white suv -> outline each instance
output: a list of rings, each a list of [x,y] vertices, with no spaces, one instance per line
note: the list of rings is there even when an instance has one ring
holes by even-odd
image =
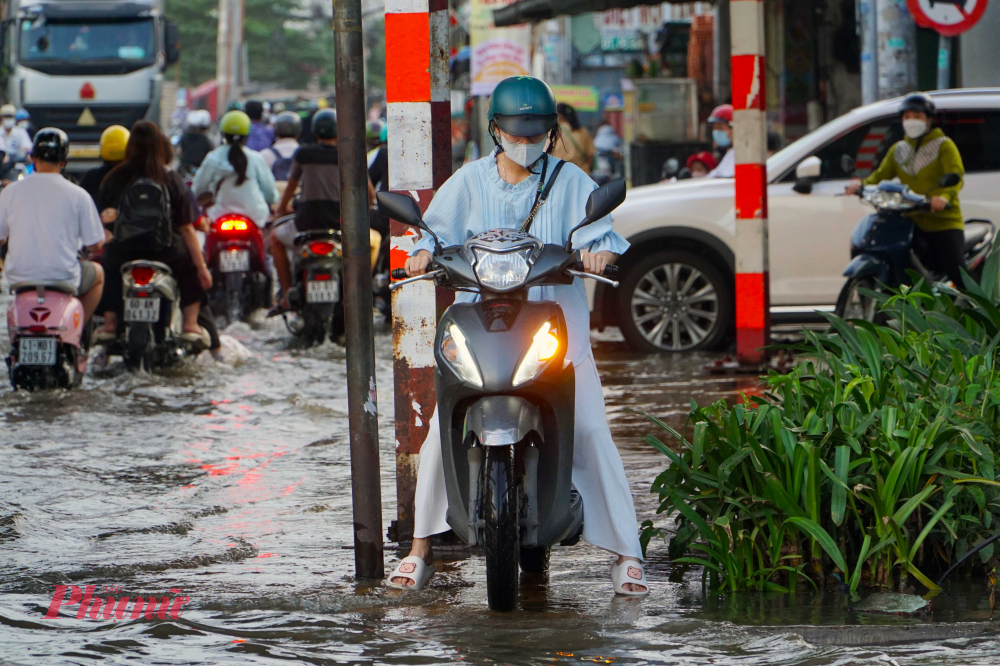
[[[735,219],[734,214],[734,182],[729,179],[701,179],[633,188],[613,216],[616,230],[633,245],[618,263],[622,267],[621,287],[617,290],[598,285],[593,296],[593,327],[619,326],[629,346],[642,351],[678,351],[717,348],[731,333],[734,316]],[[850,259],[850,234],[861,219],[872,211],[856,197],[839,196],[851,178],[868,176],[878,165],[890,146],[903,137],[897,113],[899,99],[865,106],[828,123],[772,156],[768,161],[770,302],[773,324],[814,322],[817,311],[832,311],[845,280],[842,274]],[[965,218],[1000,219],[1000,89],[969,89],[931,93],[938,107],[938,125],[957,143],[967,172],[960,200]],[[820,176],[808,195],[794,192],[797,165],[813,155],[822,163]]]

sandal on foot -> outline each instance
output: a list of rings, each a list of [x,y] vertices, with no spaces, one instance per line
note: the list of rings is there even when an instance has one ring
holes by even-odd
[[[202,347],[206,349],[211,346],[211,340],[208,332],[205,328],[201,327],[198,333],[192,332],[183,332],[180,337],[182,341],[192,344],[200,348]]]
[[[387,586],[396,589],[417,591],[422,589],[435,572],[435,566],[432,564],[428,565],[420,556],[409,556],[403,559],[387,580]],[[404,578],[413,581],[413,585],[407,585],[393,582],[393,578]]]
[[[621,564],[613,563],[611,569],[611,575],[615,593],[617,595],[637,597],[647,596],[649,593],[649,585],[646,579],[643,565],[638,561],[627,560]],[[629,583],[645,587],[645,590],[637,592],[624,589],[624,585]]]

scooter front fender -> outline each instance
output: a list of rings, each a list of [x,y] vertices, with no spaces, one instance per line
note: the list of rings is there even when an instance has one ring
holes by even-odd
[[[522,397],[498,395],[481,398],[469,408],[466,417],[467,430],[474,433],[484,447],[513,445],[521,441],[532,431],[542,435],[544,431],[541,413],[535,405]]]
[[[868,277],[873,277],[877,280],[884,283],[887,281],[890,268],[885,260],[875,255],[865,253],[854,257],[845,269],[843,275],[849,279],[858,279]]]

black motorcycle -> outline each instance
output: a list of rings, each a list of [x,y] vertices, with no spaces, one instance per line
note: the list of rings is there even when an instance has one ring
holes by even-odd
[[[548,285],[571,285],[576,277],[590,278],[618,287],[617,281],[584,273],[569,239],[565,246],[545,244],[526,233],[506,228],[481,233],[458,246],[443,248],[423,221],[419,207],[409,196],[384,192],[378,194],[379,205],[388,216],[434,236],[436,247],[429,273],[392,284],[393,289],[416,280],[433,280],[444,289],[478,292],[480,302],[451,305],[440,319],[435,342],[436,384],[449,524],[470,545],[483,545],[486,559],[488,604],[492,610],[511,611],[517,605],[518,569],[539,574],[547,569],[551,545],[576,543],[582,531],[584,512],[583,501],[572,485],[575,409],[575,370],[566,357],[568,342],[566,320],[557,302],[527,300],[530,287]],[[576,230],[606,216],[625,200],[625,181],[617,180],[591,193],[586,217]],[[396,268],[392,278],[405,278],[405,271]],[[605,275],[617,274],[611,266]]]
[[[931,193],[921,195],[898,183],[884,182],[876,186],[867,186],[858,192],[861,199],[876,209],[876,213],[863,218],[851,236],[851,261],[843,273],[847,279],[838,299],[835,312],[839,317],[875,321],[877,300],[866,292],[892,291],[910,282],[907,270],[917,271],[930,285],[944,278],[933,274],[924,266],[913,247],[914,223],[907,214],[929,209]],[[989,220],[966,220],[965,229],[966,250],[965,269],[976,279],[991,248],[995,235],[995,227]],[[949,174],[942,177],[939,188],[953,187],[960,182],[959,174]]]

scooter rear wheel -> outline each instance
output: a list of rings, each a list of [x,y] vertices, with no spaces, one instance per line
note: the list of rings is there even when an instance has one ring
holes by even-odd
[[[523,572],[535,575],[543,575],[548,572],[550,560],[550,547],[522,547],[520,550],[520,567]]]
[[[486,562],[487,594],[489,609],[508,613],[516,608],[518,593],[519,539],[517,482],[514,475],[511,447],[488,447],[484,470],[483,498],[484,544]]]

